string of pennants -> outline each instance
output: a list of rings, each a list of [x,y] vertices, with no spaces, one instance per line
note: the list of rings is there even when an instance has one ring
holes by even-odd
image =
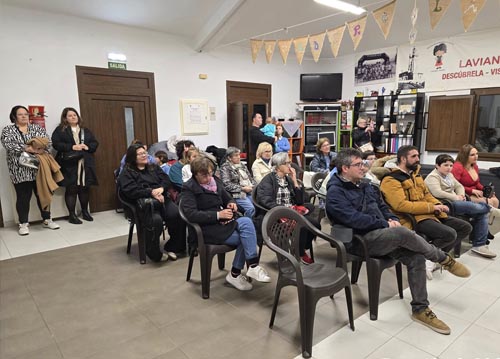
[[[318,62],[323,46],[325,37],[328,38],[333,56],[337,57],[346,27],[354,45],[354,51],[357,48],[363,36],[366,26],[368,15],[362,17],[321,33],[283,40],[272,40],[250,39],[253,64],[263,46],[267,62],[271,62],[277,44],[280,55],[285,65],[293,42],[293,45],[298,63],[301,64],[308,44],[308,42],[314,61]],[[392,25],[397,0],[393,0],[385,5],[373,11],[372,15],[386,40],[388,36]],[[462,21],[464,28],[466,32],[472,24],[483,7],[487,0],[461,0]],[[452,0],[428,0],[429,4],[429,12],[431,28],[434,29],[446,12],[450,5]],[[412,29],[409,35],[410,44],[415,42],[417,32],[415,26],[418,14],[415,0],[415,6],[411,15]]]

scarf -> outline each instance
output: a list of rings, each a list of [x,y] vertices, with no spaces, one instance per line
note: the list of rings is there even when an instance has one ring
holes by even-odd
[[[206,184],[200,184],[201,187],[208,191],[216,193],[217,191],[217,185],[214,178],[212,177],[211,176],[210,182]]]

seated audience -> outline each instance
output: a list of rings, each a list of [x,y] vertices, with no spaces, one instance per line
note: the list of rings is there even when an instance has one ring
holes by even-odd
[[[221,181],[213,176],[214,166],[213,162],[207,158],[199,156],[191,164],[192,178],[184,184],[182,195],[182,208],[189,222],[196,223],[200,225],[205,243],[210,244],[225,244],[237,247],[231,270],[226,277],[226,281],[236,288],[243,291],[252,289],[252,284],[248,282],[247,277],[263,282],[270,282],[270,278],[265,269],[259,265],[255,228],[251,219],[247,217],[240,217],[237,213],[237,205],[232,197],[224,188]],[[246,278],[241,273],[246,260],[247,266]]]
[[[316,148],[316,152],[310,164],[311,172],[329,172],[329,167],[332,160],[336,157],[336,153],[330,151],[330,143],[328,138],[321,138],[317,140]]]
[[[182,188],[183,183],[182,176],[182,169],[186,163],[186,159],[185,156],[190,147],[191,148],[194,147],[194,143],[189,140],[181,140],[176,143],[176,154],[179,160],[173,164],[170,169],[169,174],[170,179],[173,184],[176,191],[180,192]]]
[[[473,245],[471,251],[487,258],[493,258],[497,255],[490,251],[487,244],[488,240],[488,214],[490,210],[488,205],[483,202],[477,203],[466,200],[464,187],[456,180],[451,172],[454,161],[452,157],[446,154],[442,154],[436,157],[436,168],[426,177],[425,182],[433,196],[439,199],[448,201],[452,209],[452,214],[470,217],[473,230],[471,238]]]
[[[353,147],[358,148],[358,149],[363,146],[371,143],[375,140],[371,138],[376,136],[375,123],[364,118],[359,118],[356,123],[357,127],[352,131],[352,137]],[[369,151],[373,151],[373,144],[372,147]]]
[[[363,162],[366,172],[364,177],[369,180],[373,184],[378,186],[380,185],[380,181],[378,177],[371,171],[372,166],[376,159],[375,153],[372,151],[367,151],[362,153],[362,156]]]
[[[286,152],[288,153],[290,149],[290,143],[288,138],[284,137],[283,138],[284,129],[283,131],[283,126],[281,123],[277,123],[276,126],[276,137],[277,139],[275,145],[275,152],[277,153],[282,152]]]
[[[200,155],[199,149],[195,148],[191,148],[187,151],[186,156],[186,164],[183,166],[182,171],[182,178],[183,182],[187,182],[192,176],[192,175],[190,167],[190,163]]]
[[[169,174],[170,166],[168,163],[168,156],[166,152],[164,151],[157,151],[154,155],[156,162],[156,164],[160,166],[160,167],[167,175]]]
[[[477,163],[478,157],[478,150],[473,146],[469,144],[465,144],[461,149],[457,156],[455,163],[453,165],[452,174],[464,187],[466,194],[470,196],[471,201],[478,203],[482,202],[490,206],[490,213],[492,217],[496,217],[500,216],[500,212],[498,209],[499,205],[499,201],[494,192],[492,192],[488,198],[483,195],[484,185],[480,183],[479,170]]]
[[[375,193],[372,186],[362,180],[364,173],[362,166],[361,152],[355,149],[349,148],[340,151],[336,159],[337,173],[333,175],[328,184],[326,207],[327,214],[334,222],[352,228],[354,233],[362,235],[367,244],[369,256],[389,256],[400,261],[407,266],[408,281],[412,297],[411,305],[412,309],[412,319],[441,334],[450,334],[451,330],[443,321],[439,320],[430,308],[426,289],[425,262],[426,258],[434,262],[440,262],[444,269],[459,277],[468,277],[471,273],[465,266],[455,260],[440,249],[426,242],[423,238],[407,228],[401,226],[398,217],[391,213],[383,201]],[[346,247],[349,251],[358,255],[363,254],[354,242],[347,242]]]
[[[457,243],[467,239],[472,230],[472,226],[464,220],[448,216],[449,208],[443,204],[430,193],[422,177],[419,173],[420,169],[419,152],[415,146],[402,146],[398,149],[397,156],[398,167],[383,178],[380,188],[386,202],[392,211],[399,217],[401,224],[421,234],[425,235],[427,240],[447,252],[454,248]],[[428,263],[427,276],[432,280],[432,272],[435,268],[434,263]],[[407,215],[413,216],[417,225],[412,229],[412,222],[408,219]],[[459,252],[454,254],[458,256]]]
[[[256,183],[245,165],[241,163],[240,154],[241,153],[239,149],[235,147],[229,147],[226,152],[226,160],[222,165],[220,169],[220,176],[225,190],[230,194],[237,204],[243,211],[244,215],[250,218],[254,217],[255,209],[251,199],[252,190]]]
[[[266,142],[261,142],[258,147],[256,154],[256,159],[252,165],[252,171],[255,182],[259,184],[263,177],[270,173],[272,169],[270,162],[273,154],[273,149],[272,145]]]
[[[119,168],[118,175],[121,173],[125,165],[126,161],[126,155],[125,153],[120,162],[120,166]],[[156,164],[157,162],[154,156],[153,156],[149,154],[147,156],[148,164]],[[143,144],[140,140],[136,139],[134,139],[130,144],[130,146],[137,144],[142,146],[147,149],[147,145]]]
[[[304,203],[303,196],[303,191],[298,182],[295,170],[291,166],[291,162],[286,153],[279,153],[273,155],[271,162],[273,168],[271,173],[263,178],[258,186],[256,198],[258,203],[267,209],[271,209],[277,206],[284,206],[292,208],[304,214],[307,219],[315,226],[321,230],[320,224],[315,217],[311,215],[314,209],[313,205],[309,203]],[[312,258],[305,252],[312,247],[312,241],[314,237],[309,231],[302,229],[300,236],[300,253],[301,259],[304,264],[309,264],[313,263]]]
[[[168,197],[168,189],[171,185],[169,178],[156,164],[148,164],[148,154],[146,148],[140,144],[135,144],[128,148],[126,156],[126,164],[118,179],[119,188],[124,197],[129,201],[134,203],[143,198],[151,198],[155,200],[155,209],[161,216],[167,225],[170,238],[166,243],[164,248],[170,258],[175,259],[177,258],[176,254],[184,253],[186,249],[186,224],[181,218],[176,204]],[[148,255],[153,261],[159,261],[166,258],[162,256],[158,247],[151,246]],[[153,239],[158,244],[161,231],[158,231]]]

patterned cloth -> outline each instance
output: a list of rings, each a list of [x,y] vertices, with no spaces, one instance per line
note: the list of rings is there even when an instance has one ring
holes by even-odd
[[[278,182],[278,186],[279,186],[276,197],[276,203],[283,206],[290,207],[293,205],[291,198],[290,193],[288,186],[287,181],[285,177],[281,178],[276,172],[275,175]]]

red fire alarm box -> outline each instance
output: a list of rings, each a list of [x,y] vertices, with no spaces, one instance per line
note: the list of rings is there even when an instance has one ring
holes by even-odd
[[[30,121],[31,124],[35,124],[45,128],[45,115],[44,106],[36,105],[31,105],[29,106],[28,106]]]

